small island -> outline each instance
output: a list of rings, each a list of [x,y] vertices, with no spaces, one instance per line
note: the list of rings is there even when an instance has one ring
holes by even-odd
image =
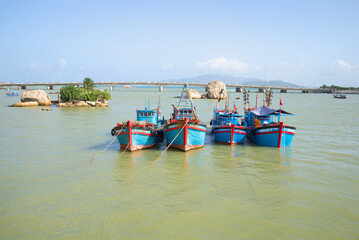
[[[85,78],[83,81],[83,87],[76,87],[73,85],[65,86],[60,89],[60,101],[57,107],[109,107],[108,100],[111,100],[111,94],[105,90],[97,90],[94,84],[94,81],[90,78]]]

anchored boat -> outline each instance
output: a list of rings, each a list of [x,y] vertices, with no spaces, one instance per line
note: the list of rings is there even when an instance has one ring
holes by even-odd
[[[342,99],[346,99],[347,98],[347,94],[334,94],[333,97],[335,98]]]
[[[237,108],[235,104],[233,109],[228,109],[228,104],[227,101],[224,109],[218,109],[218,102],[216,105],[213,115],[213,119],[211,120],[212,130],[212,135],[214,136],[214,140],[219,143],[230,144],[238,144],[243,143],[246,136],[246,130],[244,126],[241,126],[240,119],[244,116],[237,113]]]
[[[159,107],[155,109],[149,109],[149,107],[142,109],[137,109],[136,114],[137,116],[136,121],[132,121],[122,122],[122,124],[118,123],[117,122],[117,126],[112,129],[111,134],[114,135],[116,134],[121,147],[130,151],[134,151],[154,146],[163,136],[163,130],[162,126],[165,121],[164,119],[160,119],[161,112]]]
[[[173,105],[173,111],[172,118],[168,120],[164,127],[167,145],[171,147],[177,148],[186,151],[204,146],[205,139],[205,135],[207,130],[207,126],[203,123],[198,120],[196,113],[196,109],[193,105],[191,97],[189,93],[187,84],[185,84],[183,88],[179,102],[177,106]]]
[[[12,92],[10,93],[6,93],[6,96],[18,96],[18,92]]]
[[[260,106],[262,107],[252,109],[248,107],[245,107],[245,116],[243,121],[243,125],[246,126],[247,134],[254,143],[265,146],[278,147],[286,147],[291,145],[293,138],[295,134],[296,128],[292,126],[286,125],[280,120],[282,116],[294,115],[281,109],[273,109],[269,108],[271,100],[272,92],[266,92],[266,105]],[[280,106],[284,105],[280,99]],[[248,100],[248,96],[244,98]]]

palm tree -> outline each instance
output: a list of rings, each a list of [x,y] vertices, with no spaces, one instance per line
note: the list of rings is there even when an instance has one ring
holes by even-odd
[[[85,78],[83,81],[84,88],[86,91],[90,90],[94,90],[93,89],[95,85],[94,86],[94,81],[90,78]]]

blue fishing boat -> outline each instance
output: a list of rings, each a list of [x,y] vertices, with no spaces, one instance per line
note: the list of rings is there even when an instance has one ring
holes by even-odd
[[[111,134],[116,135],[121,147],[130,151],[136,151],[142,149],[149,148],[155,145],[163,136],[163,130],[162,126],[165,120],[160,118],[161,114],[160,107],[154,109],[148,108],[141,109],[136,109],[136,121],[129,121],[116,124],[118,125],[112,129]]]
[[[6,93],[6,96],[18,96],[18,92],[12,92],[10,93]]]
[[[177,106],[173,105],[173,111],[172,118],[168,120],[164,127],[167,145],[181,150],[186,151],[197,148],[203,147],[205,140],[205,135],[207,130],[207,126],[199,120],[196,114],[196,109],[193,105],[191,97],[189,93],[187,84],[185,84],[182,91],[181,95],[180,100]]]
[[[278,109],[273,109],[269,108],[271,100],[272,92],[266,92],[266,100],[264,101],[264,105],[258,108],[254,108],[252,109],[245,105],[245,116],[243,120],[243,124],[247,130],[247,134],[254,143],[265,146],[278,147],[286,147],[291,145],[293,138],[295,134],[296,128],[292,126],[286,125],[281,121],[281,116],[288,116],[293,114],[285,111],[280,108]],[[283,104],[280,98],[280,106],[284,105]]]
[[[218,104],[217,102],[213,115],[213,119],[211,120],[212,130],[212,135],[214,136],[214,140],[219,143],[230,144],[230,145],[243,143],[246,136],[246,130],[244,126],[241,126],[241,122],[240,119],[244,116],[238,114],[236,104],[233,109],[228,109],[228,104],[227,102],[224,109],[218,109]]]

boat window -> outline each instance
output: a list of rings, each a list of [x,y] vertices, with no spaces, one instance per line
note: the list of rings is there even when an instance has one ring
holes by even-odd
[[[140,116],[143,116],[143,112],[140,112]]]
[[[145,111],[144,116],[147,117],[147,112],[146,113]]]

